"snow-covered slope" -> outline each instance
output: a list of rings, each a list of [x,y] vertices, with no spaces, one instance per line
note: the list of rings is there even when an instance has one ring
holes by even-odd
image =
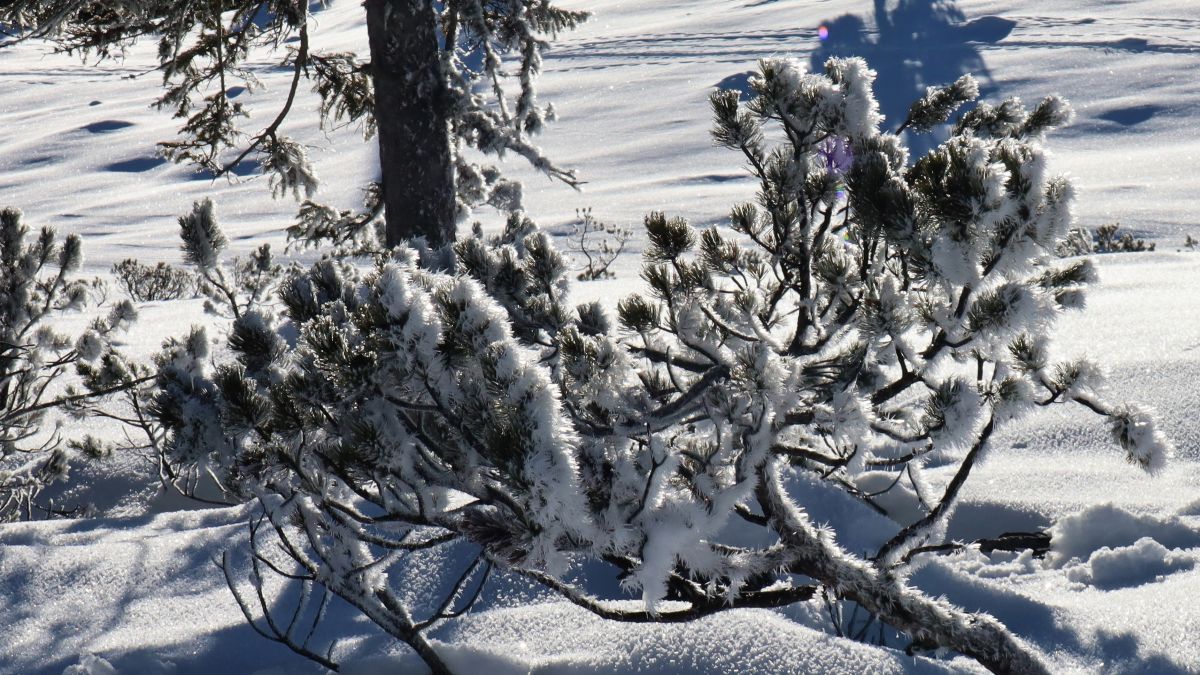
[[[957,2],[906,1],[908,12],[892,14],[884,30],[876,28],[874,3],[863,0],[679,0],[650,3],[599,0],[578,4],[596,14],[583,28],[563,35],[547,58],[541,87],[546,100],[554,101],[561,116],[541,141],[560,164],[577,168],[587,184],[581,194],[532,173],[513,160],[509,169],[526,178],[530,211],[543,225],[560,225],[572,219],[576,208],[591,205],[599,218],[635,225],[648,210],[666,210],[702,223],[721,221],[731,204],[748,199],[753,190],[736,157],[711,146],[707,94],[715,86],[742,88],[757,59],[778,54],[819,62],[828,54],[855,53],[868,57],[880,72],[880,97],[893,124],[924,86],[945,82],[968,70],[981,76],[985,98],[1018,95],[1029,101],[1055,91],[1068,97],[1078,112],[1076,124],[1051,138],[1054,165],[1079,179],[1079,220],[1089,227],[1114,220],[1174,247],[1193,224],[1183,204],[1196,192],[1200,141],[1195,131],[1200,89],[1192,72],[1200,49],[1200,24],[1174,0],[1113,3],[1085,0],[1049,3],[985,0]],[[34,221],[88,234],[90,260],[106,265],[127,255],[173,256],[172,222],[195,198],[214,196],[243,249],[264,238],[277,240],[296,209],[294,202],[268,200],[251,166],[240,184],[230,185],[163,162],[155,156],[154,142],[170,139],[179,122],[149,107],[160,94],[158,73],[151,71],[153,44],[137,45],[124,62],[84,63],[29,42],[0,53],[0,201],[20,205]],[[286,131],[312,145],[324,187],[321,197],[346,209],[357,204],[357,191],[374,173],[374,150],[349,128],[326,136],[312,129],[312,119],[299,115]],[[314,45],[331,50],[361,45],[361,6],[352,0],[333,0],[320,12]],[[288,76],[261,56],[263,90],[242,95],[255,120],[263,124],[273,115]],[[816,37],[819,25],[830,27],[828,41]]]
[[[720,223],[731,205],[754,196],[737,157],[711,146],[706,98],[712,86],[742,88],[757,58],[780,54],[817,62],[830,53],[861,53],[879,70],[885,111],[894,123],[913,95],[970,69],[980,76],[987,98],[1063,93],[1077,108],[1077,124],[1051,136],[1052,168],[1072,172],[1079,187],[1078,218],[1090,227],[1114,220],[1159,243],[1159,252],[1099,258],[1100,281],[1085,312],[1063,317],[1056,347],[1062,353],[1089,353],[1110,368],[1112,393],[1156,407],[1178,453],[1163,474],[1147,479],[1125,465],[1101,426],[1084,411],[1053,406],[1005,428],[972,481],[950,532],[963,537],[1039,527],[1104,501],[1136,514],[1179,515],[1180,528],[1200,528],[1200,432],[1193,411],[1200,395],[1200,300],[1190,289],[1200,274],[1200,255],[1177,251],[1186,233],[1199,234],[1191,202],[1200,191],[1200,87],[1194,74],[1200,49],[1200,23],[1192,8],[1174,0],[1107,2],[1101,0],[908,2],[908,11],[877,14],[876,3],[857,0],[595,0],[575,3],[596,13],[582,29],[563,36],[547,59],[541,89],[562,116],[540,141],[558,162],[577,168],[587,184],[580,193],[533,174],[514,160],[508,167],[526,181],[530,215],[560,233],[580,206],[636,231],[630,252],[615,265],[617,280],[577,285],[577,298],[612,301],[638,284],[639,220],[649,210],[664,210],[699,223]],[[59,673],[92,652],[123,673],[289,672],[311,666],[285,649],[259,638],[245,623],[211,560],[243,539],[246,512],[231,509],[71,522],[21,524],[0,530],[0,673]],[[29,222],[81,233],[93,272],[131,255],[147,262],[178,259],[174,219],[200,197],[214,197],[236,248],[244,251],[264,240],[279,243],[297,204],[271,200],[263,180],[213,181],[155,158],[154,142],[169,139],[178,123],[149,106],[159,94],[150,45],[135,46],[125,61],[91,65],[28,42],[0,52],[0,204],[22,207]],[[958,566],[930,563],[914,581],[972,609],[991,611],[1069,671],[1200,672],[1200,651],[1188,644],[1200,621],[1199,539],[1148,525],[1141,537],[1084,547],[1078,561],[1051,568],[1030,559],[970,559]],[[453,665],[498,672],[889,672],[971,668],[967,661],[933,662],[832,638],[819,611],[798,611],[793,623],[766,612],[738,611],[687,626],[636,628],[609,624],[544,597],[536,603],[501,601],[436,635]],[[324,186],[322,198],[348,209],[374,171],[374,150],[348,129],[322,135],[298,115],[290,132],[312,145]],[[382,672],[414,665],[389,641],[345,610],[335,628],[350,672]],[[361,7],[357,0],[333,0],[322,10],[315,42],[334,49],[362,44]],[[150,326],[129,340],[149,346],[195,319],[196,307],[145,307]],[[244,94],[258,120],[269,119],[286,77],[262,60],[265,90]],[[1103,532],[1118,512],[1094,511],[1083,529]],[[88,474],[93,495],[105,495],[102,467]],[[109,513],[130,513],[130,504],[114,498],[100,506]],[[103,661],[83,658],[91,673],[105,673]]]

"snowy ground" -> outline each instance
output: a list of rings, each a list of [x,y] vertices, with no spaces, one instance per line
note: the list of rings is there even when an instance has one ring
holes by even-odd
[[[1154,406],[1178,453],[1164,473],[1149,479],[1128,468],[1086,411],[1054,407],[1024,419],[1001,432],[950,529],[958,537],[1045,526],[1056,521],[1075,562],[983,557],[924,567],[915,582],[971,609],[988,610],[1053,658],[1058,671],[1162,673],[1200,671],[1200,649],[1193,640],[1200,623],[1200,432],[1192,415],[1200,395],[1200,298],[1187,290],[1200,275],[1200,255],[1178,251],[1186,233],[1200,235],[1191,201],[1200,190],[1200,82],[1200,18],[1177,0],[1035,2],[984,0],[943,3],[961,15],[944,21],[916,1],[908,14],[877,21],[873,2],[813,0],[593,0],[594,20],[561,40],[547,60],[541,90],[562,114],[541,142],[561,164],[577,168],[587,184],[581,194],[512,166],[526,181],[530,214],[555,232],[565,232],[576,208],[591,206],[598,218],[637,228],[643,213],[659,208],[701,224],[720,223],[730,205],[753,196],[736,157],[710,146],[706,97],[712,86],[742,87],[757,58],[778,54],[819,60],[832,53],[862,53],[881,73],[883,108],[893,122],[913,94],[969,70],[980,76],[987,97],[1063,93],[1077,107],[1077,123],[1050,138],[1053,167],[1072,172],[1080,189],[1077,217],[1087,227],[1115,221],[1158,243],[1158,252],[1099,258],[1100,280],[1084,313],[1064,316],[1056,343],[1062,353],[1089,353],[1109,367],[1113,393]],[[211,560],[244,538],[245,511],[229,509],[4,526],[0,538],[0,673],[58,673],[79,662],[102,674],[106,660],[121,673],[292,672],[310,665],[247,628]],[[264,180],[214,181],[156,159],[153,142],[170,138],[177,123],[148,107],[159,92],[146,45],[133,49],[125,62],[90,66],[27,43],[0,54],[0,204],[24,208],[28,222],[83,234],[89,270],[100,272],[122,258],[177,261],[175,220],[196,198],[214,197],[236,248],[245,251],[263,240],[280,243],[297,205],[268,199]],[[451,664],[497,672],[894,672],[972,669],[970,662],[922,660],[830,637],[819,615],[801,610],[788,621],[767,612],[736,611],[689,626],[639,629],[610,625],[509,581],[499,584],[487,609],[437,634]],[[373,150],[347,129],[326,137],[303,127],[299,116],[294,134],[313,145],[327,200],[348,209],[373,170]],[[351,672],[376,672],[413,665],[385,639],[342,608],[337,628]],[[355,0],[334,0],[321,12],[316,41],[331,49],[362,43],[361,8]],[[196,305],[161,303],[142,308],[145,321],[129,342],[150,347],[194,320]],[[617,298],[636,284],[640,233],[611,281],[579,285],[578,299]],[[263,120],[277,103],[285,73],[263,69],[267,91],[245,94]],[[122,491],[103,482],[117,470],[81,474],[96,496]],[[132,513],[136,500],[109,499],[98,506],[110,514]],[[815,37],[820,24],[831,27],[828,42]]]

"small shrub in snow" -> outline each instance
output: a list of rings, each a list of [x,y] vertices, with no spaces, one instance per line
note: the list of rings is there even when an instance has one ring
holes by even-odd
[[[135,259],[126,259],[113,265],[111,272],[119,284],[134,302],[175,300],[189,296],[195,289],[194,277],[185,271],[162,262],[158,263],[154,266],[142,265]]]
[[[210,340],[204,328],[194,328],[187,337],[168,340],[157,360],[158,376],[155,390],[141,400],[130,402],[135,412],[135,426],[146,439],[146,446],[159,456],[163,484],[188,497],[217,502],[249,498],[223,479],[222,466],[212,466],[208,460],[220,437],[211,414],[211,393],[206,382],[199,378],[209,357]],[[264,244],[245,259],[235,258],[228,263],[221,258],[228,241],[218,223],[214,206],[210,199],[195,203],[191,212],[179,218],[184,259],[195,268],[206,312],[233,320],[228,341],[236,349],[245,348],[272,360],[281,356],[282,342],[264,324],[263,313],[271,302],[283,269],[273,259],[269,245]],[[174,429],[174,436],[166,438],[165,429]],[[197,452],[196,447],[210,447],[209,451]]]
[[[80,309],[86,302],[93,286],[74,276],[82,261],[81,240],[73,234],[59,240],[51,228],[43,228],[32,238],[17,209],[4,209],[0,211],[0,521],[51,513],[54,509],[37,501],[38,494],[49,484],[67,476],[69,451],[62,447],[60,431],[47,416],[51,411],[78,408],[92,399],[132,386],[127,382],[102,382],[90,376],[114,358],[109,340],[113,332],[127,325],[136,316],[129,302],[118,303],[107,316],[97,318],[81,335],[71,338],[48,325],[51,318],[61,312]],[[68,375],[74,367],[83,377],[86,392],[67,385]]]
[[[596,220],[590,208],[576,211],[577,218],[572,227],[570,238],[574,247],[571,252],[578,253],[584,260],[584,268],[575,277],[580,281],[587,281],[614,278],[615,274],[610,269],[611,265],[624,250],[632,234],[629,229]]]
[[[90,436],[70,443],[70,447],[85,457],[106,457],[118,452],[135,452],[155,460],[162,488],[202,502],[224,504],[249,498],[226,487],[208,463],[194,454],[172,452],[178,444],[167,442],[167,425],[191,424],[203,428],[206,411],[194,401],[177,407],[170,405],[184,395],[196,397],[203,391],[203,383],[195,380],[195,361],[208,358],[210,343],[206,330],[197,328],[185,337],[168,339],[153,368],[144,362],[110,349],[102,358],[86,355],[97,349],[88,333],[75,346],[84,360],[76,367],[90,396],[72,405],[72,411],[81,417],[101,417],[121,423],[125,431],[116,439],[101,440]],[[261,322],[260,313],[270,301],[283,268],[275,263],[269,247],[265,244],[245,259],[222,260],[227,241],[218,223],[213,204],[207,200],[194,204],[192,211],[179,219],[184,259],[196,269],[194,275],[171,268],[167,279],[187,279],[205,298],[205,311],[234,321],[232,342],[259,338],[252,327]],[[119,267],[134,275],[153,270],[128,260]],[[193,443],[212,443],[212,438],[192,438]],[[142,386],[153,379],[153,386]]]
[[[1085,227],[1071,228],[1065,237],[1056,244],[1055,251],[1058,257],[1071,257],[1096,253],[1109,253],[1155,251],[1155,243],[1147,243],[1141,239],[1135,239],[1132,233],[1119,231],[1119,223],[1110,223],[1099,227],[1094,234]],[[1185,240],[1185,247],[1189,246]]]
[[[1129,252],[1155,251],[1155,243],[1147,244],[1143,239],[1135,239],[1132,233],[1120,231],[1120,223],[1111,223],[1100,226],[1095,233],[1095,242],[1094,251],[1098,253]]]
[[[615,323],[600,306],[568,303],[565,262],[533,224],[514,215],[501,237],[463,239],[448,253],[397,248],[366,272],[337,259],[290,271],[280,288],[283,314],[243,313],[230,333],[232,360],[213,365],[204,340],[194,336],[163,355],[158,404],[171,452],[206,466],[232,489],[258,498],[266,518],[254,550],[269,558],[268,539],[283,547],[305,589],[318,585],[344,597],[440,671],[446,669],[421,631],[468,608],[480,578],[494,567],[531,577],[600,616],[627,621],[683,621],[735,607],[774,607],[813,599],[818,589],[858,606],[912,639],[912,648],[945,648],[969,655],[996,672],[1045,672],[1041,659],[993,618],[963,611],[905,585],[913,553],[942,541],[945,525],[997,428],[1036,406],[1076,401],[1109,421],[1129,460],[1154,469],[1170,448],[1143,411],[1106,402],[1097,393],[1098,369],[1084,361],[1054,362],[1046,346],[1057,314],[1078,307],[1094,271],[1089,260],[1058,262],[1054,251],[1071,226],[1072,185],[1046,170],[1041,139],[1071,117],[1064,101],[1052,96],[1027,110],[1015,98],[962,114],[947,142],[911,164],[899,136],[881,131],[871,72],[861,59],[831,59],[820,74],[787,60],[763,61],[747,106],[734,91],[713,94],[716,141],[739,154],[759,183],[756,203],[733,207],[728,228],[697,231],[681,218],[654,213],[646,218],[646,293],[622,300]],[[400,601],[389,575],[412,551],[456,542],[472,550],[458,583],[421,615]],[[897,522],[891,537],[861,557],[838,546],[862,521],[813,524],[795,486],[812,479]],[[579,555],[602,559],[645,602],[643,610],[611,606],[561,579]],[[948,118],[976,89],[962,81],[915,104],[907,126],[923,130]],[[925,458],[934,454],[958,459],[944,484],[924,474]],[[272,637],[311,654],[310,647],[274,630]]]

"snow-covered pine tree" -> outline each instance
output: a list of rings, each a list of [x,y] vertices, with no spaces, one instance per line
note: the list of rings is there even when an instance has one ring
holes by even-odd
[[[119,382],[102,382],[96,376],[111,357],[110,335],[134,320],[135,312],[128,300],[116,304],[106,316],[96,318],[85,332],[73,339],[50,326],[48,320],[64,311],[83,308],[91,292],[89,284],[75,276],[82,261],[81,241],[73,234],[60,241],[51,228],[44,228],[32,239],[19,210],[8,208],[0,210],[0,521],[55,514],[54,506],[38,502],[38,495],[51,483],[66,477],[71,453],[64,447],[57,425],[47,425],[47,414],[87,404],[90,400],[135,386],[148,379],[127,378]],[[83,376],[84,391],[66,385],[73,367]]]
[[[734,607],[775,607],[809,600],[819,589],[857,604],[912,639],[913,648],[943,648],[968,655],[995,672],[1045,673],[1041,657],[994,619],[927,597],[904,582],[924,546],[939,543],[964,486],[1001,425],[1033,407],[1075,402],[1103,417],[1131,463],[1153,471],[1170,451],[1146,411],[1102,399],[1098,369],[1085,361],[1055,362],[1048,353],[1049,332],[1058,312],[1080,307],[1093,270],[1088,260],[1059,261],[1053,251],[1070,226],[1071,184],[1045,169],[1042,136],[1071,116],[1064,101],[1051,96],[1027,111],[1016,98],[962,114],[948,141],[913,163],[897,135],[881,131],[871,71],[861,59],[831,59],[820,74],[787,60],[764,60],[748,105],[732,91],[713,94],[717,142],[738,152],[760,184],[756,202],[733,208],[729,229],[698,232],[680,218],[648,215],[645,278],[651,292],[619,304],[619,330],[599,305],[569,305],[563,260],[530,222],[513,216],[501,237],[462,239],[448,256],[399,248],[369,272],[332,259],[292,273],[282,286],[283,316],[258,313],[235,322],[229,343],[237,359],[212,368],[202,339],[181,343],[162,359],[161,382],[160,409],[188,412],[165,417],[173,452],[221,469],[223,482],[258,498],[271,529],[254,539],[256,553],[278,566],[266,539],[281,543],[306,588],[321,586],[345,598],[442,669],[421,630],[469,607],[477,577],[494,567],[533,578],[600,616],[624,621],[685,621]],[[432,612],[418,617],[390,585],[414,550],[453,545],[470,547],[465,572]],[[896,521],[894,536],[861,557],[839,546],[859,521],[814,524],[803,499],[834,490]],[[574,555],[606,561],[646,602],[641,611],[610,605],[561,579]],[[975,95],[969,79],[914,105],[911,128],[929,129]],[[947,472],[924,471],[929,457],[955,460]],[[274,638],[312,656],[311,648],[276,630]]]
[[[17,0],[0,4],[0,22],[20,32],[19,39],[52,39],[62,51],[108,58],[139,38],[156,37],[165,92],[156,104],[184,121],[178,140],[159,144],[164,155],[177,161],[189,162],[218,176],[227,175],[245,160],[256,156],[275,193],[311,196],[319,183],[304,146],[281,132],[305,80],[320,98],[320,125],[359,123],[366,137],[377,136],[380,152],[380,183],[369,188],[365,213],[342,212],[313,203],[301,211],[297,235],[342,239],[383,217],[388,246],[422,235],[435,246],[454,239],[456,226],[473,206],[488,203],[507,211],[520,208],[520,185],[504,179],[494,166],[482,166],[468,158],[470,150],[492,155],[519,154],[544,173],[574,186],[576,175],[553,164],[530,140],[553,115],[553,107],[540,105],[534,85],[547,39],[584,21],[587,13],[559,9],[546,0],[369,0],[365,3],[370,59],[351,52],[321,51],[311,38],[316,4],[303,0],[197,2]],[[246,60],[254,53],[286,51],[281,66],[291,70],[290,90],[268,124],[249,134],[242,132],[249,110],[235,97],[242,88],[257,89],[259,82]]]
[[[737,92],[714,93],[715,141],[741,155],[760,185],[756,203],[736,206],[730,216],[731,233],[712,228],[702,233],[662,213],[649,216],[646,279],[653,297],[632,296],[619,305],[620,324],[635,337],[627,352],[639,359],[624,367],[592,357],[619,348],[605,335],[562,342],[564,407],[584,439],[581,467],[604,467],[583,483],[601,491],[605,524],[634,524],[630,547],[607,558],[625,556],[627,581],[640,586],[648,603],[669,599],[738,604],[742,597],[786,587],[793,574],[812,578],[839,597],[852,600],[923,645],[953,648],[1000,672],[1040,672],[1040,660],[991,618],[967,614],[918,594],[902,582],[918,547],[940,541],[963,487],[998,426],[1035,406],[1073,400],[1105,418],[1130,462],[1153,471],[1170,451],[1147,413],[1133,406],[1108,404],[1098,395],[1097,368],[1082,360],[1055,364],[1048,356],[1049,329],[1060,310],[1082,307],[1083,287],[1095,275],[1088,260],[1057,262],[1053,250],[1070,225],[1071,184],[1047,172],[1041,145],[1045,132],[1070,120],[1066,102],[1050,96],[1028,111],[1014,98],[994,107],[983,103],[960,117],[948,141],[911,164],[898,135],[881,132],[871,70],[860,59],[830,59],[823,73],[810,73],[790,60],[763,61],[750,103],[741,106]],[[817,476],[899,522],[898,532],[869,557],[857,558],[836,545],[838,531],[818,529],[788,489]],[[915,102],[906,125],[920,131],[944,121],[978,91],[968,78]],[[732,546],[722,541],[735,521],[740,528],[759,526],[772,543],[758,547]],[[921,471],[926,456],[958,457],[956,468],[940,486]],[[609,390],[613,382],[639,383],[618,396],[579,401],[576,392]]]
[[[560,310],[565,265],[544,234],[532,232],[532,224],[513,216],[502,244],[469,239],[456,245],[463,260],[492,265],[493,291],[468,276],[427,271],[411,249],[400,248],[368,273],[343,260],[325,259],[305,271],[293,268],[278,293],[286,312],[279,318],[261,310],[245,311],[233,323],[228,344],[236,360],[213,367],[204,331],[170,344],[159,360],[159,392],[152,410],[168,431],[166,451],[175,467],[204,466],[229,490],[260,501],[266,518],[253,526],[255,575],[283,564],[267,550],[279,543],[299,569],[293,577],[308,598],[316,585],[343,597],[391,634],[411,645],[435,672],[448,672],[422,631],[465,610],[468,586],[479,583],[492,565],[522,561],[542,569],[565,570],[561,541],[595,541],[585,494],[578,482],[575,434],[564,424],[554,382],[526,342],[544,339],[544,328],[573,321]],[[418,615],[389,584],[389,570],[404,564],[410,552],[458,543],[472,546],[465,572],[426,615]],[[328,666],[331,658],[291,633],[266,631],[270,637]],[[227,574],[248,617],[253,614],[226,561]],[[260,612],[269,613],[272,605],[259,594]],[[217,230],[202,227],[212,240],[222,238]],[[492,295],[511,302],[508,311]]]

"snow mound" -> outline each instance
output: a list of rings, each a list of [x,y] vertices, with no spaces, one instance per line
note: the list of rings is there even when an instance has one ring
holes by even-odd
[[[946,662],[907,656],[903,653],[838,638],[800,625],[767,610],[732,610],[690,623],[676,625],[619,623],[599,619],[567,603],[558,602],[486,612],[466,617],[446,639],[456,646],[442,653],[455,672],[487,672],[496,675],[523,675],[530,672],[562,674],[587,673],[655,673],[677,675],[742,672],[747,673],[804,674],[983,672],[977,665],[963,659]],[[370,675],[396,670],[351,669],[346,671],[352,675]]]
[[[1181,516],[1200,516],[1200,499],[1197,499],[1181,507],[1177,510],[1177,514]]]
[[[1051,528],[1051,551],[1047,558],[1048,565],[1060,568],[1073,559],[1090,560],[1090,555],[1104,548],[1115,549],[1133,546],[1144,538],[1148,538],[1167,548],[1176,549],[1200,546],[1200,531],[1183,522],[1178,515],[1159,516],[1135,514],[1112,504],[1108,503],[1090,507],[1080,513],[1062,518]]]
[[[977,577],[992,579],[1000,579],[1023,575],[1032,574],[1038,571],[1040,567],[1039,561],[1035,558],[1032,550],[1028,549],[1020,552],[994,551],[990,556],[977,551],[973,552],[982,559],[977,567],[966,561],[963,568],[974,572]]]
[[[106,660],[100,657],[90,654],[84,654],[80,659],[78,664],[70,666],[63,671],[63,675],[118,675],[118,671]]]
[[[1140,585],[1151,582],[1166,574],[1183,569],[1192,568],[1196,559],[1188,553],[1170,550],[1150,537],[1143,537],[1130,546],[1114,548],[1104,547],[1092,553],[1087,562],[1067,569],[1066,574],[1071,581],[1108,589]]]

